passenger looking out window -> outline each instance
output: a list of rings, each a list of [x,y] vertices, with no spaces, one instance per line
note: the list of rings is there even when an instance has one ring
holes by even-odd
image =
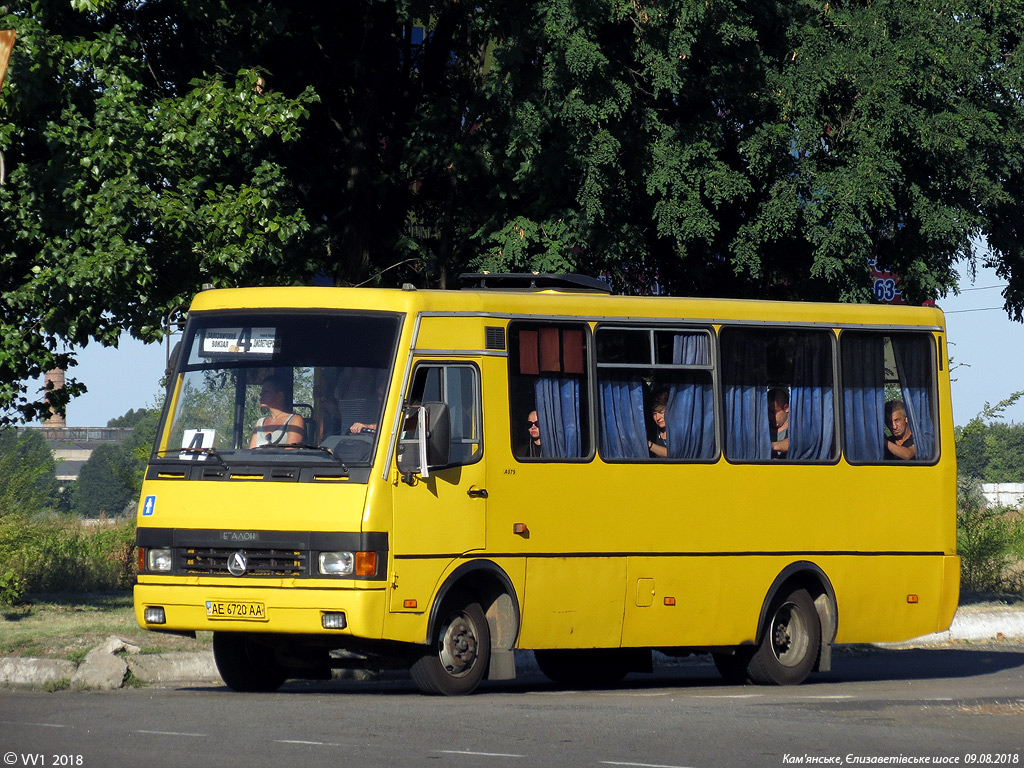
[[[785,459],[789,449],[789,394],[785,389],[775,388],[768,391],[770,431],[772,458],[777,459]]]
[[[654,435],[648,442],[648,448],[652,458],[666,458],[668,454],[667,443],[666,409],[668,400],[668,393],[664,392],[656,396],[652,409],[652,417],[656,430]]]
[[[916,450],[912,433],[910,429],[905,406],[902,401],[896,400],[886,403],[886,427],[890,430],[890,434],[886,435],[886,459],[909,460],[915,458]]]

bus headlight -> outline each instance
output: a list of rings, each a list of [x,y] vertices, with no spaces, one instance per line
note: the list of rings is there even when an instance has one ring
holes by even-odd
[[[351,552],[347,551],[339,552],[320,552],[319,557],[319,574],[330,576],[344,576],[373,577],[377,575],[377,553],[370,551]]]
[[[355,560],[354,553],[350,552],[321,552],[319,555],[319,571],[321,575],[340,576],[347,576],[353,573]]]
[[[150,571],[159,571],[168,572],[172,570],[173,561],[171,548],[154,548],[146,550],[146,569]]]

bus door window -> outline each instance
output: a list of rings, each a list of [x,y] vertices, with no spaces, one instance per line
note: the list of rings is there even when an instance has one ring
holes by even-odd
[[[753,329],[732,327],[721,330],[723,380],[723,399],[726,457],[732,461],[757,461],[783,458],[787,461],[817,462],[834,460],[836,456],[833,334],[829,330]]]
[[[483,453],[480,381],[478,369],[474,365],[462,364],[420,364],[415,368],[408,404],[417,405],[426,402],[442,402],[448,404],[451,434],[451,443],[448,466],[465,465],[479,461]],[[402,437],[407,441],[417,437],[411,425]]]
[[[848,461],[870,463],[894,460],[900,461],[932,462],[938,457],[936,414],[934,339],[930,333],[882,333],[845,331],[840,338],[842,353],[843,408],[845,453]]]
[[[599,327],[596,337],[599,403],[599,444],[603,459],[645,460],[656,458],[683,460],[711,460],[716,454],[713,373],[710,332],[704,330]],[[655,408],[664,417],[665,439],[660,438],[661,424],[654,421]]]
[[[518,458],[529,458],[527,422],[534,411],[540,434],[540,458],[545,459],[583,459],[592,453],[588,395],[587,325],[575,323],[555,324],[513,323],[510,328],[509,380],[513,450]]]

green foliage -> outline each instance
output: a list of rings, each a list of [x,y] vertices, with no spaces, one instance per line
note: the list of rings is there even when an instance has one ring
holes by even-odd
[[[19,606],[25,604],[26,580],[21,576],[16,574],[12,571],[7,571],[0,574],[0,605],[13,606]]]
[[[139,410],[131,409],[121,416],[108,420],[107,428],[132,428],[151,413],[151,409],[141,408]]]
[[[71,507],[75,512],[85,517],[97,517],[103,514],[111,516],[122,515],[133,500],[132,482],[134,475],[134,467],[125,454],[122,446],[108,443],[100,445],[94,450],[86,463],[81,467],[78,478],[73,487]]]
[[[13,514],[0,518],[0,562],[5,563],[5,583],[9,583],[11,594],[20,591],[21,595],[43,592],[89,592],[122,589],[132,586],[135,578],[135,519],[110,520],[104,519],[90,523],[64,517],[30,517]]]
[[[135,423],[129,436],[121,444],[103,444],[96,448],[80,470],[78,478],[71,490],[71,507],[74,512],[85,517],[114,516],[130,512],[138,499],[147,463],[150,456],[161,411],[140,409],[127,414],[113,421],[130,420]]]
[[[1019,593],[1024,586],[1018,565],[1024,557],[1024,518],[1019,511],[1004,507],[988,507],[976,480],[958,482],[957,529],[958,552],[961,557],[961,578],[963,591]]]
[[[52,455],[43,438],[38,432],[19,431],[11,428],[0,428],[0,518],[9,514],[34,514],[49,508],[56,498],[57,484],[55,477],[55,464]]]
[[[963,478],[976,478],[983,482],[998,483],[1024,482],[1024,424],[1007,425],[996,420],[1000,418],[1003,410],[1013,404],[1024,395],[1024,390],[1013,394],[995,405],[986,404],[984,410],[962,427],[957,427],[954,434],[956,445],[958,473]]]
[[[221,286],[310,283],[316,276],[341,284],[446,284],[462,269],[569,270],[610,277],[625,293],[660,288],[678,294],[870,301],[869,258],[898,273],[909,302],[938,297],[955,286],[957,260],[976,261],[983,240],[1007,287],[1007,309],[1019,319],[1024,308],[1024,190],[1021,19],[1024,0],[944,3],[697,0],[485,0],[476,3],[352,0],[343,3],[84,0],[30,0],[0,9],[0,26],[19,32],[0,106],[0,147],[8,172],[0,194],[0,418],[35,417],[44,406],[22,383],[51,367],[72,367],[76,350],[90,341],[112,345],[123,327],[143,340],[159,339],[161,320],[205,283]],[[72,377],[56,405],[85,386]]]

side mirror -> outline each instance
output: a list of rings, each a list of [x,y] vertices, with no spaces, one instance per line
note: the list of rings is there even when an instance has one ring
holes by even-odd
[[[408,483],[415,473],[428,478],[430,468],[444,467],[450,463],[450,416],[447,404],[440,402],[427,402],[420,405],[409,406],[405,409],[397,462],[399,470]]]

